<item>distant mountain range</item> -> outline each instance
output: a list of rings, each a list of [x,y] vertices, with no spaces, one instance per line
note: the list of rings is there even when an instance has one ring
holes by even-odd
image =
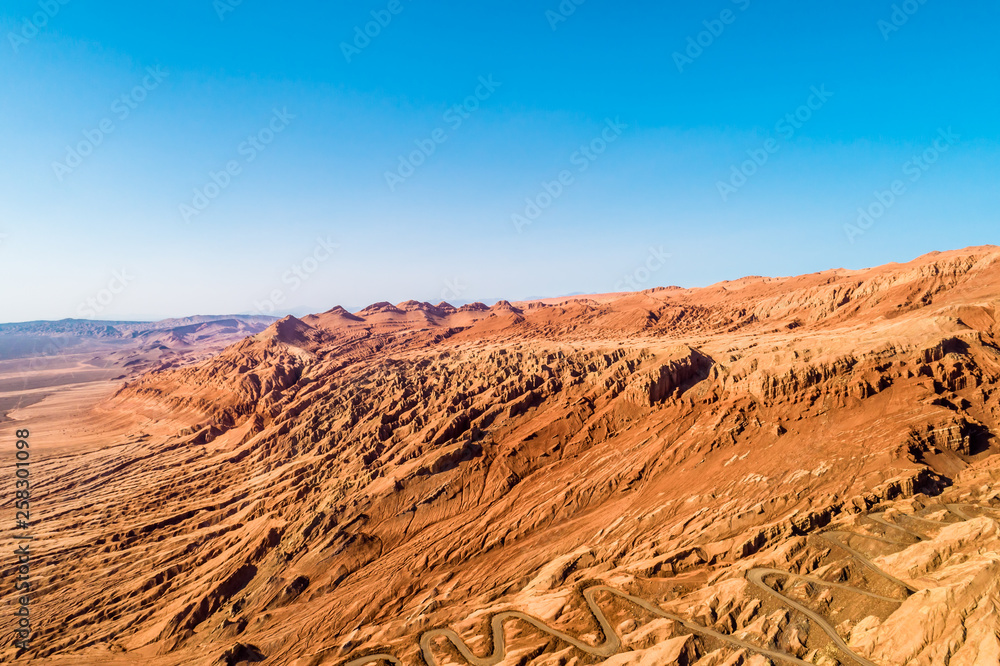
[[[232,343],[261,332],[278,320],[270,316],[243,315],[204,316],[204,315],[149,322],[123,321],[102,321],[71,319],[0,324],[0,360],[91,352],[124,354],[130,362],[142,357],[143,363],[135,365],[135,370],[166,360],[165,352],[175,352],[174,362],[192,353],[213,353]]]
[[[278,319],[274,317],[258,315],[199,315],[189,317],[168,319],[152,322],[122,321],[107,321],[76,319],[66,319],[55,321],[36,321],[0,324],[0,335],[43,336],[72,336],[94,338],[130,338],[154,331],[164,331],[226,321],[254,327],[266,327]]]

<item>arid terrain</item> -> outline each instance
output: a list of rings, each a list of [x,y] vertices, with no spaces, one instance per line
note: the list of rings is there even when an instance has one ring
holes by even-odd
[[[484,305],[376,304],[353,314],[341,308],[258,326],[193,322],[91,339],[43,356],[26,330],[14,358],[0,362],[0,454],[13,463],[14,430],[31,429],[33,475],[33,648],[19,655],[6,628],[0,642],[3,663],[179,666],[254,663],[281,665],[698,665],[824,664],[993,666],[1000,662],[1000,268],[1000,248],[983,246],[861,271],[837,270],[790,278],[751,277],[699,289],[660,288],[642,292]],[[13,501],[4,493],[0,605],[13,609]]]

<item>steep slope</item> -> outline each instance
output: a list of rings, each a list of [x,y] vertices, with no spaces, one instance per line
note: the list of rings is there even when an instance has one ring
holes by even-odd
[[[110,424],[122,414],[141,415],[116,447],[38,463],[49,479],[40,527],[38,663],[233,664],[258,658],[270,664],[484,663],[537,664],[985,663],[997,650],[995,573],[999,565],[996,501],[1000,368],[996,315],[1000,293],[1000,249],[989,247],[925,256],[909,264],[780,279],[750,278],[697,290],[657,289],[639,293],[455,308],[412,301],[282,320],[201,364],[152,372],[130,381],[97,411]]]

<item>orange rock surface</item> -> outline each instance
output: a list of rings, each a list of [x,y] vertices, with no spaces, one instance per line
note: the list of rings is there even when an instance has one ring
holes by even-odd
[[[594,664],[996,664],[1000,653],[1000,522],[998,443],[1000,408],[1000,248],[984,247],[925,256],[907,264],[784,278],[748,278],[707,287],[456,307],[409,301],[286,319],[217,353],[120,379],[91,378],[10,413],[0,437],[10,442],[14,428],[31,428],[37,478],[33,616],[38,627],[28,664],[200,664]],[[2,638],[0,657],[14,659],[13,638]],[[0,537],[12,544],[8,520]]]

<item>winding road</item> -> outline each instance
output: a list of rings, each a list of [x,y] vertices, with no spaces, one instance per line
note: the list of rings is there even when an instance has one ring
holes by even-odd
[[[510,620],[519,620],[589,655],[606,658],[618,653],[622,646],[621,638],[596,600],[598,593],[613,595],[658,617],[674,621],[693,633],[719,640],[731,646],[765,656],[780,663],[793,664],[810,664],[788,653],[769,649],[714,630],[663,610],[651,602],[604,585],[597,585],[583,591],[584,600],[606,639],[603,643],[592,645],[547,625],[544,621],[519,611],[506,611],[495,614],[491,619],[492,653],[484,657],[477,656],[455,631],[447,628],[428,630],[421,635],[419,642],[424,662],[429,666],[440,665],[431,648],[437,639],[448,640],[471,666],[494,666],[502,661],[507,654],[506,625]],[[767,578],[781,578],[846,590],[884,602],[899,604],[911,593],[917,589],[881,570],[865,555],[847,544],[850,538],[861,538],[898,546],[911,546],[913,541],[900,541],[883,536],[841,531],[829,531],[816,535],[848,553],[864,566],[902,590],[905,597],[895,598],[879,595],[853,586],[770,568],[751,568],[746,575],[748,582],[813,621],[845,656],[862,666],[879,666],[852,650],[826,618],[784,594],[768,583]],[[343,666],[367,666],[387,663],[396,666],[405,666],[399,658],[390,653],[374,653],[344,662]],[[972,519],[962,508],[996,510],[988,506],[948,504],[927,506],[922,512],[943,508],[963,522]],[[887,520],[884,513],[874,513],[866,516],[884,528],[897,530],[918,541],[925,540],[925,536]],[[915,515],[899,514],[933,525],[949,524]]]

